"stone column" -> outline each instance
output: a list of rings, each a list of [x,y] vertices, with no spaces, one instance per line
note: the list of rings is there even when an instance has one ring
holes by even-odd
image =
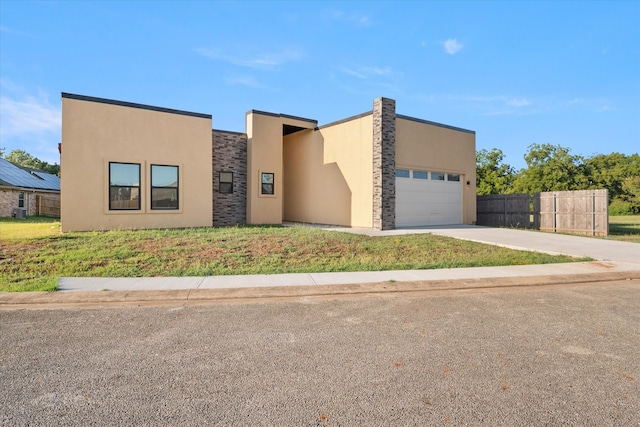
[[[395,100],[384,98],[374,99],[373,114],[373,230],[386,230],[395,228],[395,125],[396,121]]]
[[[213,130],[212,135],[213,158],[213,227],[246,224],[247,176],[247,135],[243,133]],[[225,194],[219,192],[219,175],[221,171],[233,173],[233,192]]]

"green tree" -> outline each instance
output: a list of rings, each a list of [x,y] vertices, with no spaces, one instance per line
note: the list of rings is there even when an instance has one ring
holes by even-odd
[[[586,189],[589,185],[583,156],[570,154],[570,149],[559,145],[555,146],[550,144],[533,144],[528,147],[529,151],[524,157],[528,167],[519,172],[514,182],[513,192],[531,193],[549,191],[562,191]]]
[[[0,158],[3,158],[4,156],[4,154],[6,149],[4,147],[0,147]]]
[[[620,198],[620,199],[629,203],[630,205],[629,214],[640,214],[640,173],[639,175],[627,177],[622,183],[622,187],[623,193]]]
[[[504,163],[504,153],[499,149],[494,148],[489,151],[485,149],[480,150],[476,155],[476,191],[478,195],[501,194],[509,193],[515,177],[515,170],[508,164]]]
[[[41,171],[56,175],[59,175],[60,169],[59,165],[57,164],[52,165],[39,159],[20,149],[15,149],[5,156],[5,159],[17,165],[28,168],[32,169],[41,170]]]

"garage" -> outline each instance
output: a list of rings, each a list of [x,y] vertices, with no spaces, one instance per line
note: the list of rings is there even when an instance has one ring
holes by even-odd
[[[434,171],[426,171],[402,169],[396,169],[396,227],[447,225],[463,224],[462,185],[461,175],[457,174]]]

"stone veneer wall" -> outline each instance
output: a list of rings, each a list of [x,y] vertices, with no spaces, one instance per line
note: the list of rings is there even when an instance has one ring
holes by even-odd
[[[395,101],[387,98],[379,98],[374,100],[373,113],[373,230],[386,230],[395,228],[395,124],[396,120]]]
[[[246,224],[247,176],[247,135],[243,133],[213,130],[212,135],[213,186],[213,227],[243,224]],[[219,193],[219,172],[233,172],[233,193],[227,194]]]

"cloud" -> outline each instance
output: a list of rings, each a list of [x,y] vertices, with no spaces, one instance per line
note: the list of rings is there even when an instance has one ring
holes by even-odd
[[[60,140],[61,128],[61,107],[52,104],[46,94],[40,91],[34,94],[28,92],[19,86],[7,80],[0,80],[1,93],[0,100],[0,146],[6,148],[8,153],[13,149],[20,148],[41,159],[47,161],[51,159],[57,161],[57,144]]]
[[[52,105],[47,98],[41,95],[37,96],[27,95],[16,99],[3,95],[0,98],[0,116],[2,124],[0,128],[0,135],[2,139],[16,137],[41,135],[53,131],[59,131],[61,127],[61,112],[59,108]]]
[[[403,73],[396,70],[389,66],[349,65],[351,66],[341,66],[334,69],[338,71],[337,75],[332,75],[333,80],[344,90],[362,95],[371,96],[372,93],[379,97],[381,93],[387,96],[401,96],[403,93]],[[338,76],[343,76],[340,80]]]
[[[446,40],[443,44],[445,51],[449,54],[453,55],[460,51],[463,47],[463,45],[454,38],[455,39],[450,39]]]
[[[331,9],[324,12],[324,18],[327,20],[339,22],[345,22],[350,24],[354,24],[360,27],[369,27],[373,25],[373,22],[370,15],[364,13],[358,12],[345,12],[341,10]]]
[[[264,52],[256,53],[239,51],[231,53],[220,49],[202,48],[195,48],[195,52],[204,57],[212,60],[226,62],[239,66],[260,69],[272,69],[289,62],[298,60],[304,56],[301,51],[294,49],[285,49],[273,52]]]
[[[524,98],[519,98],[521,99],[512,98],[514,99],[508,99],[506,100],[506,104],[510,106],[521,107],[532,105],[530,101]]]
[[[561,103],[562,106],[574,108],[578,108],[589,111],[600,113],[619,110],[610,100],[603,98],[574,98],[569,100],[568,100]]]
[[[233,77],[225,78],[225,82],[229,85],[239,85],[257,89],[264,89],[268,88],[253,77],[249,76],[237,76]]]
[[[374,66],[361,66],[357,67],[340,67],[339,69],[345,74],[356,77],[360,79],[368,79],[374,77],[393,77],[395,73],[391,67],[387,66],[382,67]]]

